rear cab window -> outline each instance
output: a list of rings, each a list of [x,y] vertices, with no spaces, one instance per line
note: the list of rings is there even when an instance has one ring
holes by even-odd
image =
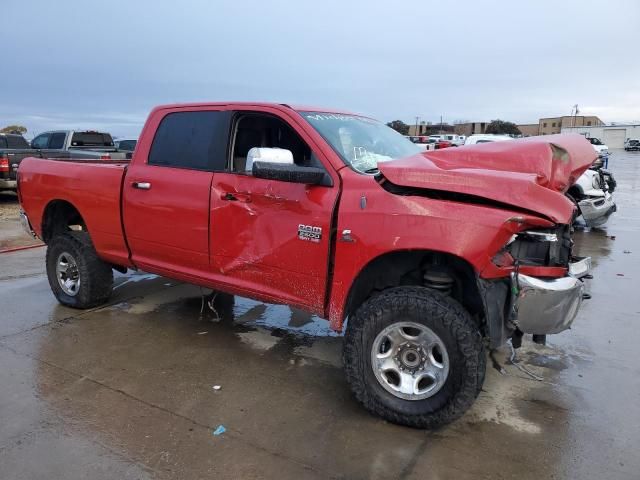
[[[71,147],[114,147],[113,140],[110,134],[97,132],[74,132],[71,141]]]
[[[224,171],[226,166],[228,137],[231,112],[225,111],[189,111],[168,113],[162,120],[156,131],[150,150],[147,163],[150,165],[209,171]]]

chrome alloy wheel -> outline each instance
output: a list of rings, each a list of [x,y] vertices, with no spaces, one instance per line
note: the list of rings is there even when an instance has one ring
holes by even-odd
[[[80,285],[80,278],[77,264],[74,258],[69,253],[63,252],[58,257],[56,264],[56,275],[59,285],[65,294],[72,296],[77,295]]]
[[[449,360],[445,346],[439,336],[426,326],[418,323],[410,322],[397,322],[387,327],[378,334],[374,340],[371,351],[371,363],[375,377],[386,390],[395,396],[407,400],[421,400],[431,397],[439,391],[446,381],[449,371]]]

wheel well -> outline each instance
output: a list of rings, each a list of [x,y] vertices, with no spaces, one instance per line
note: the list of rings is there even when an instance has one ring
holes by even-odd
[[[363,268],[352,285],[346,302],[345,317],[351,315],[369,297],[388,288],[399,286],[423,286],[437,290],[450,296],[460,302],[475,319],[480,323],[480,318],[484,317],[484,308],[473,267],[466,260],[451,254],[432,251],[419,251],[414,250],[387,253],[374,259]]]
[[[575,199],[578,200],[583,195],[582,188],[578,185],[575,184],[569,188],[567,192],[570,195]]]
[[[86,225],[79,211],[69,202],[62,200],[53,200],[46,207],[43,215],[42,228],[42,236],[45,243],[55,236],[70,230],[87,230]]]

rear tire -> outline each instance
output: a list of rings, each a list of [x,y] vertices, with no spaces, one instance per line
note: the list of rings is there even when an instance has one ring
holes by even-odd
[[[486,370],[486,357],[483,341],[478,328],[466,310],[452,298],[423,287],[396,287],[388,290],[366,301],[349,320],[345,337],[343,359],[347,380],[354,394],[367,410],[391,422],[412,427],[432,429],[449,423],[462,416],[474,402],[482,387]],[[435,382],[431,393],[429,384],[421,388],[422,376],[431,376],[431,371],[435,371],[435,378],[446,375],[444,380]],[[388,344],[380,350],[380,336],[399,330],[400,343],[396,333],[389,335]],[[383,372],[387,367],[380,367],[377,358],[385,358],[389,363],[387,384]],[[403,389],[403,378],[410,389]],[[394,374],[399,384],[394,386]],[[436,347],[440,353],[433,355]]]
[[[105,303],[111,295],[113,284],[113,272],[111,266],[99,258],[87,232],[67,232],[51,239],[48,244],[46,256],[46,263],[48,280],[53,293],[61,304],[74,308],[83,309],[91,308]]]

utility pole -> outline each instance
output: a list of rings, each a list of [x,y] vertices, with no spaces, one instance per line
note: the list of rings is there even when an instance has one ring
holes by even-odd
[[[441,114],[440,119],[440,129],[439,133],[443,133],[443,118]]]
[[[572,127],[575,127],[576,125],[578,111],[578,104],[575,104],[572,108],[572,112],[571,110],[572,116]]]

